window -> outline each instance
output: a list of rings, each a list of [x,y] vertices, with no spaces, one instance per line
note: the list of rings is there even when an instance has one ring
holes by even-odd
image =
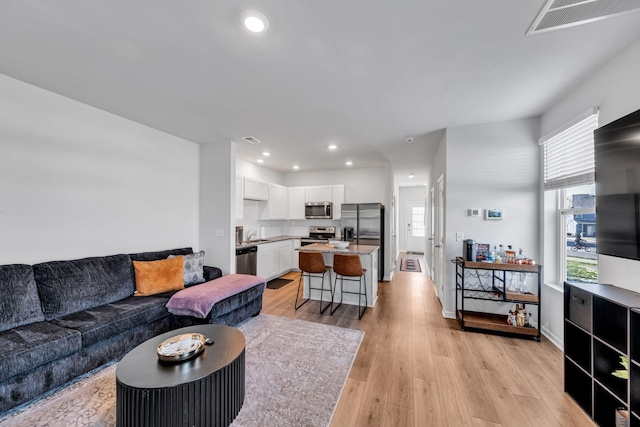
[[[545,234],[545,239],[554,239],[557,253],[552,257],[546,258],[545,263],[557,260],[556,282],[560,283],[564,281],[585,282],[597,282],[597,250],[595,198],[593,131],[598,127],[598,116],[596,110],[590,110],[582,115],[559,131],[540,139],[544,152],[545,227],[554,231],[553,235]]]
[[[414,237],[425,237],[425,206],[419,207],[413,206],[411,212],[412,221],[411,236]]]
[[[561,197],[560,218],[561,222],[560,229],[567,233],[561,240],[561,252],[564,256],[560,256],[561,265],[562,281],[586,282],[597,283],[597,251],[595,200],[595,183],[586,185],[572,187],[560,190]]]

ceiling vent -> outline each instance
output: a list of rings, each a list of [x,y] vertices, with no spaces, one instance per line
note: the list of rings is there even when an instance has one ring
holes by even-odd
[[[526,34],[528,35],[575,26],[629,13],[640,10],[640,0],[549,0]]]
[[[245,136],[247,137],[242,137],[242,139],[251,144],[258,144],[262,142],[256,138],[252,136]]]

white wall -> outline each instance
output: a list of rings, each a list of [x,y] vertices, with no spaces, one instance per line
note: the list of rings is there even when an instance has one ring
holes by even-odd
[[[201,167],[200,186],[200,223],[199,232],[201,249],[205,250],[205,265],[212,265],[221,269],[224,275],[235,272],[235,196],[236,192],[235,145],[233,141],[205,144],[200,147],[200,163]]]
[[[407,245],[408,237],[407,223],[408,217],[407,204],[410,202],[422,202],[425,206],[425,214],[427,214],[428,207],[426,200],[427,196],[426,189],[427,187],[423,185],[407,187],[399,187],[398,210],[398,219],[399,251],[408,251]],[[425,231],[428,235],[429,229],[428,215],[425,215],[426,224]],[[427,252],[423,247],[423,252]],[[423,243],[426,245],[426,239]]]
[[[273,170],[263,166],[257,165],[246,160],[236,157],[235,165],[236,171],[236,175],[240,177],[247,177],[275,184],[284,185],[284,174],[280,172]]]
[[[567,94],[563,94],[555,105],[541,116],[541,135],[545,135],[552,131],[587,109],[596,106],[600,110],[599,125],[603,126],[640,108],[640,80],[637,73],[640,68],[640,40],[627,48]],[[605,256],[598,256],[599,282],[606,283],[640,292],[640,285],[637,279],[640,275],[640,262]],[[560,347],[563,341],[563,320],[562,287],[551,283],[543,288],[543,308],[542,331],[554,341]],[[545,253],[545,257],[550,259],[549,254]],[[545,229],[545,235],[549,234]]]
[[[549,132],[588,108],[594,106],[600,107],[599,126],[603,126],[640,108],[640,80],[637,75],[640,68],[640,41],[637,41],[622,52],[569,94],[565,96],[542,116],[542,134]],[[640,285],[637,279],[640,275],[640,261],[635,261],[606,256],[598,256],[598,268],[599,282],[610,284],[635,291],[640,293]]]
[[[463,232],[465,239],[473,239],[480,243],[512,245],[516,248],[523,248],[525,256],[540,260],[540,237],[538,231],[540,210],[539,193],[539,149],[537,144],[539,124],[538,118],[532,118],[495,123],[449,128],[447,132],[446,149],[446,238],[445,245],[447,266],[443,304],[446,315],[453,316],[455,312],[455,267],[448,261],[462,255],[462,241],[456,241],[456,232]],[[500,221],[484,220],[484,211],[488,208],[503,208],[505,219]],[[478,208],[482,210],[482,217],[468,217],[467,208]],[[491,308],[497,308],[494,303]]]
[[[0,74],[0,264],[37,262],[191,246],[198,250],[199,192],[199,149],[198,145],[5,76]]]

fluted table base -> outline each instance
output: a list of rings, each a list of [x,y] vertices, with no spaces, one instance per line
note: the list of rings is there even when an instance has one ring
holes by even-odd
[[[220,328],[219,324],[195,326],[164,334],[147,342],[154,341],[141,351],[135,352],[145,343],[133,350],[118,364],[116,395],[117,427],[160,427],[189,426],[226,427],[234,420],[243,405],[245,392],[245,361],[244,336],[236,328],[228,328],[238,332],[242,338],[241,352],[230,355],[229,351],[223,351],[222,357],[227,359],[215,364],[216,352],[229,347],[220,336],[217,341],[214,332],[205,328]],[[197,332],[214,339],[215,345],[205,348],[205,352],[193,359],[174,366],[158,361],[155,353],[156,340],[158,344],[168,337],[180,334],[183,330]],[[145,367],[147,372],[141,372],[140,363]],[[155,367],[157,376],[151,379]],[[149,356],[150,348],[154,352]]]

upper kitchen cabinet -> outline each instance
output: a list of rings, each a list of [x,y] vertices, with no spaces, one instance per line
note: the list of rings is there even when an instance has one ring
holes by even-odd
[[[332,186],[314,186],[306,187],[306,202],[327,202],[332,201]]]
[[[235,216],[236,220],[243,220],[243,202],[244,190],[243,179],[239,177],[236,177],[236,186],[235,209]]]
[[[261,201],[269,201],[269,185],[267,183],[249,178],[244,178],[244,199],[256,200]]]
[[[337,220],[341,220],[341,206],[345,201],[345,185],[332,185],[332,199],[331,197],[332,204],[332,219]]]
[[[288,219],[295,220],[305,220],[305,206],[304,206],[306,199],[306,187],[288,187]]]
[[[268,184],[269,199],[264,210],[263,211],[260,219],[267,220],[279,220],[288,219],[288,209],[289,205],[288,201],[289,197],[287,187],[276,184]]]

